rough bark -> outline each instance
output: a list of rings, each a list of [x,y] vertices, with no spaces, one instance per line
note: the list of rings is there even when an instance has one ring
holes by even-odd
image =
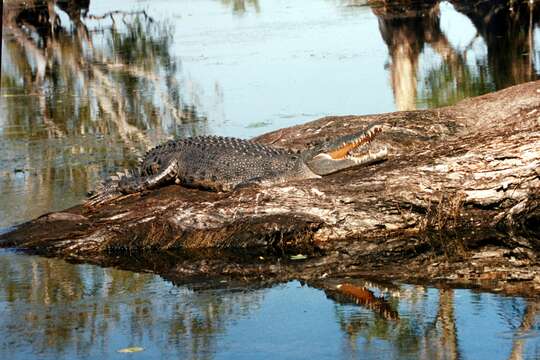
[[[350,170],[315,180],[296,181],[265,188],[248,187],[229,193],[214,193],[174,186],[128,197],[96,209],[89,209],[79,206],[57,213],[48,214],[27,223],[0,237],[0,244],[65,258],[133,267],[115,257],[111,260],[110,252],[150,250],[169,251],[179,249],[264,247],[281,253],[308,252],[312,257],[301,264],[271,260],[226,263],[214,255],[190,257],[181,261],[175,255],[172,261],[157,265],[152,261],[138,262],[135,268],[151,270],[181,282],[185,276],[223,273],[227,276],[285,278],[295,277],[310,280],[329,275],[357,274],[410,281],[439,281],[521,292],[540,290],[539,260],[540,240],[540,82],[532,82],[464,101],[454,106],[432,110],[399,112],[379,115],[330,117],[263,135],[256,140],[280,146],[298,148],[357,130],[372,122],[383,123],[385,132],[378,138],[379,146],[387,145],[391,156],[387,161],[369,167]]]

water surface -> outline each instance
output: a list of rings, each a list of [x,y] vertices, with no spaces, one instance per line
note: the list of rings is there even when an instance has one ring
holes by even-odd
[[[322,290],[303,285],[296,281],[261,289],[229,288],[194,291],[187,287],[178,287],[152,274],[142,274],[88,265],[73,265],[60,260],[21,255],[3,251],[0,257],[0,301],[1,318],[0,357],[5,359],[140,358],[252,359],[357,358],[413,359],[454,358],[477,359],[534,359],[540,357],[539,316],[540,305],[538,301],[463,290],[439,289],[408,285],[380,285],[357,280],[358,284],[369,287],[377,296],[383,296],[400,318],[390,318],[352,302],[332,299]],[[117,352],[127,347],[143,347],[143,352],[131,355]]]

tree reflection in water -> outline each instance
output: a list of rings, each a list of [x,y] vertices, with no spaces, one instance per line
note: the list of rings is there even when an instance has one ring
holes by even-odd
[[[371,8],[378,18],[380,31],[389,51],[390,59],[389,71],[397,110],[411,110],[419,107],[436,107],[452,104],[464,98],[478,95],[538,78],[534,56],[534,28],[538,25],[539,9],[533,2],[523,1],[508,2],[504,0],[490,1],[431,1],[386,2],[381,7],[379,2]],[[476,29],[477,34],[468,45],[458,48],[449,41],[440,24],[442,6],[450,6],[470,19]],[[419,68],[420,59],[428,45],[442,60],[433,65],[429,64]],[[470,51],[475,46],[486,47],[488,53],[485,57]]]
[[[498,349],[497,358],[519,359],[534,358],[538,345],[534,340],[540,327],[539,318],[540,302],[534,298],[522,301],[509,298],[489,296],[496,306],[496,310],[490,307],[486,298],[478,300],[474,293],[469,295],[471,303],[455,301],[456,291],[448,288],[432,289],[422,286],[391,286],[363,281],[376,291],[382,293],[391,307],[399,310],[399,319],[387,318],[384,314],[369,310],[369,306],[351,306],[335,305],[336,320],[345,336],[344,352],[356,358],[369,357],[376,353],[378,358],[452,359],[468,358],[471,354],[475,358],[483,358],[494,355],[492,349]],[[473,309],[484,317],[495,317],[487,321],[493,329],[484,329],[485,322],[476,323],[471,313]],[[498,333],[505,332],[509,334],[506,339],[499,338],[494,339],[486,335],[486,330]],[[505,324],[504,318],[508,318],[520,325],[504,324],[505,330],[497,325],[498,321]],[[469,332],[477,333],[479,338],[465,339],[463,334]],[[455,320],[458,314],[463,320],[459,327]],[[477,353],[484,345],[487,349],[485,353]],[[331,297],[342,303],[340,298]],[[476,345],[471,348],[471,342]]]
[[[224,5],[229,6],[232,8],[233,13],[240,15],[244,14],[248,9],[248,7],[253,8],[257,13],[261,11],[260,10],[259,0],[221,0],[221,1]]]
[[[154,20],[143,11],[122,12],[114,11],[101,15],[88,14],[89,1],[57,2],[43,0],[30,2],[12,1],[4,5],[2,72],[2,116],[0,126],[3,130],[4,140],[0,146],[0,168],[3,174],[0,184],[0,202],[20,204],[19,208],[1,209],[0,226],[5,226],[15,219],[27,219],[45,211],[65,207],[76,202],[94,186],[97,178],[134,162],[135,158],[149,147],[173,135],[193,135],[206,132],[206,119],[198,114],[196,106],[183,100],[182,88],[178,81],[179,62],[170,51],[173,34],[172,23]]]
[[[12,351],[20,355],[63,355],[69,357],[71,353],[84,357],[116,352],[120,348],[133,344],[138,345],[151,343],[158,347],[153,350],[176,357],[204,359],[214,358],[218,336],[224,333],[230,321],[246,316],[259,307],[264,295],[262,291],[213,293],[192,291],[186,288],[177,288],[172,285],[168,286],[156,276],[90,266],[75,266],[59,260],[17,255],[0,256],[0,295],[2,339],[0,343],[0,353],[5,355]],[[118,338],[127,333],[129,338]]]

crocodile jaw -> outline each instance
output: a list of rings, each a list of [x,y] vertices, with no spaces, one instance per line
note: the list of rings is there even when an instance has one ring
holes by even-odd
[[[375,152],[368,152],[367,154],[360,156],[348,156],[342,159],[333,159],[329,154],[320,154],[316,156],[310,161],[308,162],[308,166],[316,175],[326,175],[343,170],[354,167],[371,164],[379,161],[386,160],[388,152],[386,147],[385,147]]]
[[[386,147],[375,151],[370,151],[369,144],[382,130],[381,125],[373,125],[366,131],[356,136],[347,136],[345,141],[338,141],[337,144],[328,150],[318,154],[306,162],[311,171],[318,175],[326,175],[346,169],[359,166],[366,165],[386,159],[388,151]],[[358,154],[358,150],[362,150],[366,148],[365,152]]]

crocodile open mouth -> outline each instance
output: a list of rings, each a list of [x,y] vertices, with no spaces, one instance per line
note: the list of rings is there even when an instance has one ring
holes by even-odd
[[[361,157],[358,157],[359,151],[363,146],[368,144],[382,131],[382,127],[379,125],[373,125],[361,135],[349,141],[343,142],[337,149],[327,152],[330,157],[335,160],[347,159],[355,161],[357,160],[360,161]]]

